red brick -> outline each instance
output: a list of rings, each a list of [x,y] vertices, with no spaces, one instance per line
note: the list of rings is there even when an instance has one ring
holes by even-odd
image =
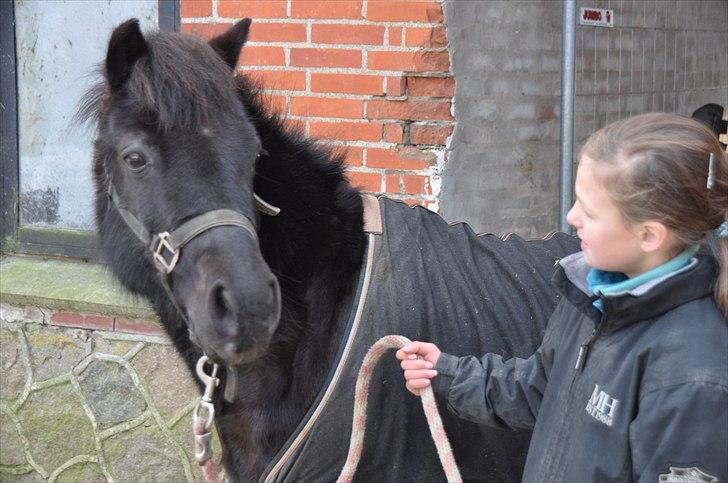
[[[281,95],[266,95],[265,100],[266,104],[270,110],[280,114],[286,114],[287,112],[288,99],[287,96]]]
[[[403,29],[400,27],[389,27],[389,45],[396,46],[401,46],[402,42],[403,33]]]
[[[403,176],[404,194],[425,195],[432,195],[432,190],[429,181],[430,180],[429,176],[415,175],[404,174]]]
[[[305,133],[305,121],[288,117],[284,117],[281,122],[285,130],[289,132],[301,133]]]
[[[291,18],[319,19],[358,19],[362,18],[362,0],[327,0],[323,1],[301,0],[291,0]]]
[[[425,153],[415,148],[386,149],[380,148],[367,148],[367,160],[366,165],[370,167],[391,169],[418,170],[424,169],[430,166],[435,160],[435,156],[429,153]]]
[[[291,102],[290,114],[294,115],[316,117],[354,118],[358,119],[363,117],[363,100],[328,98],[302,97],[292,97]]]
[[[353,141],[368,141],[373,142],[380,141],[382,137],[382,124],[378,123],[362,122],[331,122],[311,121],[309,124],[309,136],[317,138],[336,140]]]
[[[407,92],[409,96],[442,97],[453,97],[455,93],[455,79],[451,77],[407,77]]]
[[[400,194],[400,175],[396,174],[389,174],[385,176],[386,188],[386,192],[394,194]]]
[[[302,71],[277,71],[255,70],[245,70],[246,76],[252,79],[264,89],[269,90],[306,90],[306,73]]]
[[[89,329],[101,330],[105,330],[112,331],[114,326],[114,320],[112,317],[96,315],[85,315],[85,327]]]
[[[402,76],[391,76],[387,78],[387,96],[393,97],[397,97],[404,96],[406,92],[406,77]]]
[[[446,143],[447,137],[451,135],[453,130],[453,126],[422,125],[412,124],[410,127],[410,144],[435,145],[444,146]]]
[[[364,148],[360,147],[351,146],[347,146],[345,152],[345,164],[352,166],[363,166],[363,156]]]
[[[385,28],[381,26],[369,25],[322,24],[314,24],[312,27],[312,42],[326,44],[355,44],[382,45],[384,40],[384,32]]]
[[[383,76],[358,74],[343,74],[311,73],[311,92],[338,93],[363,94],[372,95],[383,95]]]
[[[51,323],[55,325],[73,327],[84,327],[84,316],[80,314],[67,312],[56,312],[51,315]]]
[[[165,333],[160,324],[153,321],[142,319],[137,319],[115,318],[114,330],[118,332],[135,333],[149,335],[164,335]]]
[[[378,173],[347,171],[346,175],[350,183],[354,186],[369,192],[381,192],[381,187],[382,175]]]
[[[378,99],[372,99],[367,101],[367,115],[368,119],[420,120],[448,120],[452,119],[450,112],[450,101],[411,100],[397,101]]]
[[[367,5],[367,19],[374,21],[409,22],[443,23],[443,18],[441,4],[436,2],[399,1],[383,0],[370,0]]]
[[[69,312],[59,311],[51,315],[51,324],[66,327],[74,327],[98,330],[113,330],[113,319],[110,317],[95,315],[87,315]]]
[[[447,46],[448,44],[445,28],[441,27],[424,28],[408,27],[405,36],[405,45],[409,47],[442,48]]]
[[[290,59],[291,66],[310,67],[361,67],[362,63],[361,50],[326,49],[312,48],[291,48]]]
[[[219,0],[217,11],[220,17],[237,18],[251,17],[252,18],[287,18],[287,13],[286,0]]]
[[[184,18],[187,17],[206,17],[212,14],[212,0],[180,0],[180,17]]]
[[[403,143],[403,134],[404,130],[402,125],[398,123],[391,123],[385,125],[384,134],[385,141],[391,143]]]
[[[449,69],[449,56],[447,52],[419,52],[377,51],[369,51],[367,65],[369,69],[376,70],[391,70],[421,72],[447,72]]]
[[[181,32],[186,34],[195,35],[204,39],[208,40],[224,32],[232,26],[232,24],[222,23],[211,24],[203,23],[183,23],[181,26]]]
[[[306,24],[282,23],[265,23],[253,22],[250,29],[249,41],[264,42],[307,42]]]
[[[401,200],[410,206],[427,206],[427,202],[425,200],[410,198],[406,198]]]
[[[285,56],[283,47],[259,46],[247,46],[242,49],[242,51],[239,63],[243,65],[285,65]]]

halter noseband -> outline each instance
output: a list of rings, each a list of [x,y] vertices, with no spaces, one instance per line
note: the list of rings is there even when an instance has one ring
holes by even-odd
[[[123,219],[132,231],[151,251],[155,265],[159,272],[167,275],[171,273],[179,259],[180,249],[195,237],[214,227],[221,226],[238,226],[244,228],[257,242],[257,234],[251,221],[245,216],[236,211],[228,209],[213,210],[197,216],[187,221],[172,231],[152,235],[139,219],[123,206],[116,190],[110,178],[108,178],[108,196]],[[280,213],[280,209],[264,201],[256,193],[254,197],[257,209],[263,213],[271,216],[275,216]]]

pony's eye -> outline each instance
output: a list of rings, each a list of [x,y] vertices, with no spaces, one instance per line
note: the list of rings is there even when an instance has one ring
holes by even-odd
[[[132,170],[137,171],[141,170],[145,167],[147,163],[144,157],[139,153],[134,152],[124,156],[125,161]]]

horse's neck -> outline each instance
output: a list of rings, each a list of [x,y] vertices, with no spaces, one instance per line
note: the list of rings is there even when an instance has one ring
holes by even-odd
[[[282,209],[278,216],[261,215],[260,234],[261,249],[264,257],[281,284],[283,305],[282,318],[277,335],[276,360],[283,360],[293,364],[303,363],[310,351],[317,352],[316,357],[321,360],[319,351],[331,349],[322,345],[339,344],[334,338],[337,324],[355,289],[365,248],[365,236],[363,230],[363,207],[359,192],[348,184],[340,161],[331,157],[327,152],[317,148],[297,134],[288,132],[274,120],[257,117],[256,126],[267,154],[260,159],[256,168],[255,190],[263,199]]]
[[[293,431],[322,386],[338,347],[345,315],[350,311],[364,253],[363,210],[360,194],[347,183],[340,166],[326,158],[325,154],[312,149],[294,135],[289,135],[276,125],[262,125],[259,118],[257,128],[267,154],[260,160],[256,170],[255,191],[265,200],[282,209],[278,216],[261,215],[259,235],[261,250],[266,261],[279,280],[282,294],[282,316],[267,355],[253,367],[241,368],[237,405],[220,416],[231,423],[250,420],[245,438],[240,443],[245,450],[227,455],[229,470],[245,471],[253,480]],[[235,437],[223,423],[221,435],[225,441],[234,441]],[[262,419],[271,423],[263,425],[256,422]]]

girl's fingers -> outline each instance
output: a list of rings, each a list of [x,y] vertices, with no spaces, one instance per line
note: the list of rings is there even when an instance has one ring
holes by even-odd
[[[433,370],[425,369],[421,369],[419,370],[404,370],[404,376],[406,381],[421,380],[427,380],[432,378],[437,375],[437,371]]]
[[[432,369],[433,365],[431,362],[420,359],[415,360],[403,360],[400,365],[403,370],[424,369]]]
[[[400,349],[396,351],[395,355],[397,359],[401,360],[416,359],[418,355],[414,354],[410,354],[406,352],[402,349]]]
[[[430,386],[431,382],[429,379],[413,379],[407,381],[406,386],[407,389],[414,392],[413,390],[420,390]]]

